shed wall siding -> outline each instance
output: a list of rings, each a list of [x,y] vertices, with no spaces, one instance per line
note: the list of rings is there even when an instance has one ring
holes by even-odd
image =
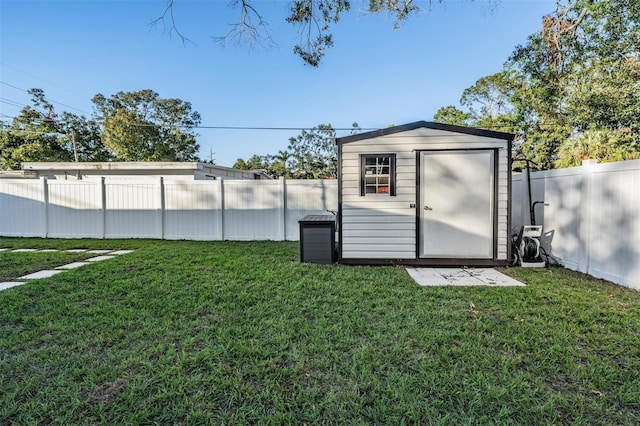
[[[342,178],[342,259],[416,259],[416,208],[410,206],[419,202],[416,190],[416,162],[417,150],[478,149],[494,148],[498,149],[497,162],[498,176],[497,193],[497,260],[507,260],[508,228],[508,155],[506,142],[502,140],[430,129],[419,129],[411,131],[342,144],[341,168]],[[383,194],[370,194],[360,197],[360,154],[396,154],[396,197]]]

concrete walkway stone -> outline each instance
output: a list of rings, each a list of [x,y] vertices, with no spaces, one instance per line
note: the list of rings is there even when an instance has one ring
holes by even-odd
[[[105,260],[111,259],[115,257],[116,256],[110,256],[102,255],[104,256],[99,256],[87,259],[85,260],[88,262],[93,262]]]
[[[421,286],[524,286],[526,285],[493,269],[487,268],[425,268],[407,267],[406,269],[409,275]]]
[[[9,281],[7,282],[0,282],[0,291],[13,287],[25,284],[25,282],[17,281]]]
[[[136,250],[119,250],[109,253],[112,255],[117,255],[128,254],[133,252]]]
[[[61,270],[43,270],[37,272],[20,277],[17,279],[24,280],[29,280],[47,278],[65,271]]]
[[[76,268],[90,264],[89,262],[74,262],[72,263],[56,267],[55,269],[66,270],[68,270]]]

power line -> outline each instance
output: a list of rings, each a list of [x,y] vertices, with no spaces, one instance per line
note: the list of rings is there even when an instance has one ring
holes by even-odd
[[[210,125],[200,126],[174,125],[173,127],[181,128],[198,129],[227,130],[254,130],[277,131],[290,131],[313,130],[318,128],[299,126],[301,127],[262,127],[240,126],[208,126]],[[137,127],[157,127],[158,125],[154,124],[136,123],[129,123],[126,125]],[[354,129],[345,127],[343,128],[332,128],[329,130],[340,131],[351,131]],[[377,128],[360,128],[357,130],[377,130]],[[5,115],[9,118],[15,118],[17,117],[12,117]],[[4,98],[0,98],[1,101]]]
[[[280,131],[310,130],[319,130],[315,127],[261,127],[239,126],[218,126],[200,125],[192,128],[201,129],[207,129],[230,130],[257,130]],[[340,131],[350,131],[355,130],[351,127],[339,128],[333,128],[333,127],[329,130]],[[358,130],[377,130],[377,128],[358,128]],[[188,126],[175,126],[178,127],[190,127]]]
[[[285,127],[244,126],[223,126],[205,125],[191,126],[178,124],[171,127],[198,130],[196,129],[215,130],[261,131],[309,131],[318,130],[317,127],[291,126]],[[513,129],[512,125],[491,125],[493,126],[469,127],[482,130],[501,129]],[[386,136],[398,138],[427,137],[440,137],[437,135],[403,135],[394,134]],[[149,123],[127,123],[128,126],[139,127],[157,127],[157,124]],[[0,102],[4,102],[14,106],[25,106],[12,100],[0,97]],[[353,127],[333,127],[327,130],[338,131],[354,131]],[[360,127],[357,128],[358,134],[363,131],[371,131],[382,130],[385,128],[372,128]],[[547,128],[553,123],[547,123],[542,127]],[[13,117],[3,114],[5,117],[14,119],[18,117]],[[507,133],[516,133],[522,129],[514,131],[510,131]],[[465,137],[468,135],[460,135],[460,137]]]
[[[38,130],[18,129],[5,128],[3,129],[0,128],[1,131],[16,134],[23,134],[46,135],[60,137],[68,138],[70,137],[66,134],[58,132],[50,132]]]
[[[8,83],[0,81],[0,84],[4,84],[5,85],[21,91],[27,93],[28,93],[28,91],[24,89],[18,87]]]
[[[2,102],[12,106],[21,107],[25,107],[27,106],[16,101],[2,97],[0,97],[0,102]]]
[[[90,114],[83,110],[74,107],[56,100],[46,97],[44,98],[49,102],[61,105],[66,107],[83,113],[84,114],[90,115]],[[16,86],[2,81],[0,81],[0,85],[1,84],[8,86],[26,93],[29,93],[29,91]]]
[[[33,78],[52,85],[81,97],[84,99],[88,97],[83,94],[81,94],[73,90],[52,82],[41,78],[12,66],[7,64],[3,62],[0,62],[0,65],[18,72]]]

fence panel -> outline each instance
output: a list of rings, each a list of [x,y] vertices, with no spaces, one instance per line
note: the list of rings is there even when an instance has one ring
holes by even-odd
[[[547,173],[546,180],[543,176],[538,179],[544,181],[544,200],[548,205],[545,209],[547,214],[542,218],[545,229],[544,245],[553,255],[563,259],[563,264],[572,269],[587,273],[587,267],[586,248],[588,233],[584,226],[584,209],[587,202],[587,181],[581,168],[574,168],[575,170],[563,170],[563,173]]]
[[[220,181],[179,181],[165,180],[164,185],[164,239],[212,240],[222,240],[222,217],[220,189]]]
[[[57,180],[49,180],[48,185],[48,236],[56,238],[102,238],[103,234],[102,225],[103,221],[102,190],[100,181],[86,182],[81,182]]]
[[[223,184],[224,192],[224,213],[224,240],[284,240],[284,222],[283,181],[279,180],[250,181],[232,180],[224,180]]]
[[[105,222],[105,238],[162,238],[161,195],[161,189],[160,180],[132,181],[107,181],[104,188],[106,201]]]
[[[590,229],[589,238],[589,256],[588,274],[640,289],[640,167],[635,169],[625,168],[624,162],[614,164],[604,164],[592,166],[591,180],[590,221],[588,225]]]
[[[2,179],[0,182],[0,235],[7,236],[34,237],[46,237],[47,233],[46,224],[46,216],[47,212],[45,200],[45,189],[46,181],[42,180]]]
[[[286,193],[287,197],[286,202],[286,239],[295,241],[299,240],[299,226],[298,221],[307,214],[318,214],[327,213],[327,209],[336,212],[338,209],[338,191],[337,180],[288,180],[286,183]]]

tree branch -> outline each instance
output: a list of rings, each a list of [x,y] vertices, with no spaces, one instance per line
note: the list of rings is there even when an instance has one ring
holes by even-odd
[[[195,45],[195,43],[180,32],[177,27],[173,11],[174,4],[174,0],[167,0],[167,5],[163,13],[159,17],[152,21],[149,25],[155,28],[160,21],[163,25],[163,31],[169,35],[176,34],[180,39],[183,44],[191,44]],[[167,19],[171,25],[167,28]]]
[[[263,18],[261,14],[250,4],[248,0],[235,0],[230,3],[232,7],[238,7],[240,4],[240,18],[239,22],[233,24],[229,24],[231,28],[227,33],[221,36],[213,37],[214,41],[224,46],[228,42],[235,46],[244,45],[253,50],[257,46],[269,48],[277,46],[271,36],[271,32],[268,24]]]

